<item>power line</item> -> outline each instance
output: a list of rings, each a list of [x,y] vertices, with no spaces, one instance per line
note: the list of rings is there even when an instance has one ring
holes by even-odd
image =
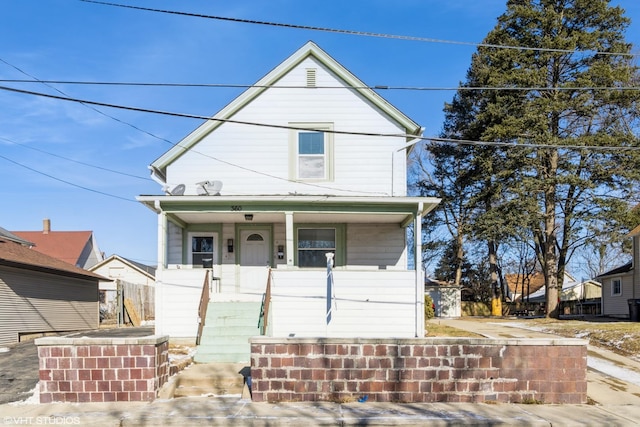
[[[619,52],[587,51],[534,47],[502,45],[482,43],[454,41],[448,40],[413,36],[399,35],[351,30],[283,23],[227,17],[158,9],[91,0],[79,0],[83,2],[152,12],[194,17],[234,22],[297,29],[352,35],[413,41],[480,47],[546,52],[569,53],[573,54],[590,52],[601,55],[628,56],[633,57],[640,56],[640,54],[625,53]]]
[[[479,141],[433,137],[404,134],[392,134],[365,132],[317,129],[326,133],[376,137],[396,137],[427,140],[436,142],[486,146],[502,146],[512,148],[558,148],[582,150],[586,149],[607,151],[614,150],[640,150],[640,147],[620,146],[569,145],[518,143],[491,141]],[[24,94],[44,97],[66,101],[95,105],[112,108],[177,117],[196,119],[253,126],[291,130],[314,130],[307,128],[302,128],[294,126],[272,124],[226,119],[200,115],[163,111],[137,107],[127,106],[73,98],[18,89],[4,86],[0,86],[0,90],[4,90]],[[211,159],[246,170],[274,178],[289,181],[288,179],[266,174],[247,168],[210,156],[203,154]],[[170,143],[173,145],[184,149],[188,149],[178,144]],[[322,188],[331,188],[325,186],[315,185]]]
[[[639,91],[640,87],[636,86],[613,87],[607,86],[580,87],[576,86],[558,87],[523,87],[503,86],[499,87],[483,86],[432,87],[376,85],[374,86],[314,86],[313,90],[326,89],[340,89],[351,90],[355,89],[382,90],[427,91],[588,91],[606,90],[619,91]],[[114,86],[153,87],[220,88],[238,88],[243,89],[254,88],[277,89],[309,89],[309,86],[295,85],[263,85],[241,84],[211,83],[173,83],[151,82],[123,82],[91,81],[45,80],[5,79],[0,79],[0,82],[9,83],[37,83],[79,85]]]
[[[148,177],[144,177],[124,172],[118,171],[100,166],[91,164],[84,162],[79,161],[62,156],[34,147],[14,141],[4,137],[0,136],[0,140],[1,139],[10,143],[21,146],[21,147],[36,151],[55,157],[71,162],[85,166],[109,172],[142,180],[149,181],[154,181]]]
[[[224,119],[218,119],[207,116],[169,112],[135,107],[131,107],[73,98],[23,90],[8,87],[0,86],[0,90],[5,90],[13,92],[67,101],[119,109],[179,117],[238,124],[287,129],[300,130],[311,130],[308,128],[303,128],[281,125],[275,125]],[[331,190],[336,190],[344,192],[359,193],[381,194],[381,192],[372,192],[335,188],[328,186],[306,182],[296,181],[270,174],[262,172],[223,160],[196,150],[191,151],[195,153],[230,166],[271,178],[278,180],[300,184],[307,186]],[[326,133],[335,133],[370,136],[395,136],[415,138],[415,136],[402,134],[396,135],[387,135],[381,134],[321,130]],[[164,140],[174,147],[178,147],[186,150],[187,148],[171,141]]]
[[[101,115],[120,123],[130,127],[138,131],[146,134],[151,137],[171,143],[171,142],[154,134],[140,128],[132,124],[122,120],[118,118],[107,114],[99,110],[88,105],[81,103],[86,107],[92,110]],[[40,80],[34,76],[26,72],[20,68],[0,58],[0,62],[2,62],[7,65],[13,68],[19,72],[33,79],[31,82],[36,82],[41,83],[50,88],[61,94],[61,95],[68,96],[67,94],[53,86],[44,81]]]
[[[136,200],[123,197],[104,192],[87,187],[68,181],[62,179],[35,169],[23,164],[13,160],[3,155],[0,155],[0,158],[4,159],[9,162],[31,171],[55,180],[64,183],[81,189],[99,194],[118,199],[130,202],[138,203]]]

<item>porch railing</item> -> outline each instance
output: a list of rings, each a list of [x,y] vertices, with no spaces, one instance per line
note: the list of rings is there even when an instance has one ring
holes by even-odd
[[[258,325],[261,335],[266,335],[270,305],[271,297],[271,287],[272,271],[270,267],[268,271],[268,276],[266,288],[265,293],[263,294]]]
[[[198,312],[198,328],[196,340],[196,345],[200,345],[203,329],[205,325],[205,321],[210,298],[210,288],[209,269],[206,272],[201,294]]]

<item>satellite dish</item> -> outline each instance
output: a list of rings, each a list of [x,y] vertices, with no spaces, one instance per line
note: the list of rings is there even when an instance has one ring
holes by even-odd
[[[177,186],[173,188],[170,192],[171,195],[176,196],[183,195],[185,191],[185,187],[186,188],[184,184],[178,184]]]
[[[196,183],[197,187],[197,191],[198,195],[220,195],[220,190],[222,189],[223,183],[220,181],[204,181]]]

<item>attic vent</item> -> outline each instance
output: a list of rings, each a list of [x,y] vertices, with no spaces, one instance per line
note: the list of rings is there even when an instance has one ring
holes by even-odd
[[[306,86],[309,87],[316,87],[316,69],[310,68],[306,70]]]

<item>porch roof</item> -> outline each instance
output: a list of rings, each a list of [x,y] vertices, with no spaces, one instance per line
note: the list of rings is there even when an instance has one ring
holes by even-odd
[[[185,224],[219,222],[247,222],[244,215],[252,215],[252,223],[284,222],[284,215],[288,212],[293,213],[296,222],[316,223],[320,222],[375,223],[397,223],[402,226],[410,224],[417,215],[424,216],[438,205],[441,199],[430,197],[386,197],[311,195],[271,195],[249,196],[200,196],[142,195],[136,199],[158,214],[164,212],[174,221]]]

